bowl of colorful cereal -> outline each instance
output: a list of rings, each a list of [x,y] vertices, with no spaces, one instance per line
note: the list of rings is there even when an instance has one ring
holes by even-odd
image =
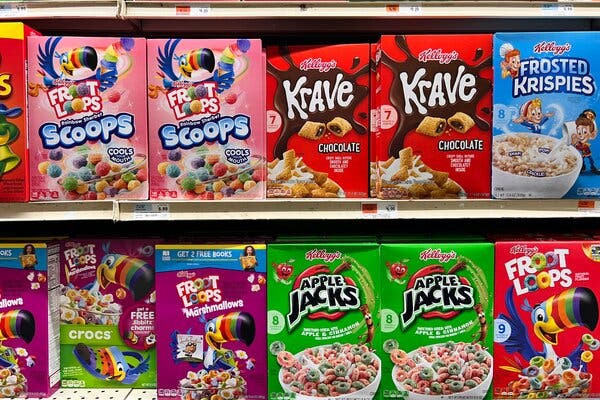
[[[110,294],[103,295],[99,292],[83,289],[77,289],[63,285],[61,286],[60,309],[60,323],[73,324],[112,325],[118,325],[122,313],[122,309],[120,305],[114,302],[113,296]]]
[[[26,397],[27,391],[26,378],[20,371],[19,366],[13,366],[6,368],[0,368],[0,398]]]
[[[455,399],[483,399],[491,386],[493,361],[490,353],[479,344],[447,342],[428,346],[424,346],[407,353],[397,348],[392,349],[389,354],[391,360],[394,364],[392,375],[393,382],[399,391],[406,394],[405,398],[416,400],[426,400],[434,396],[442,398],[451,397]]]
[[[245,397],[247,389],[247,384],[244,378],[242,377],[237,369],[233,369],[228,371],[218,370],[212,370],[208,371],[203,369],[197,372],[188,371],[186,378],[180,380],[180,385],[181,399],[186,400],[240,399]]]
[[[335,344],[309,348],[294,355],[280,348],[276,353],[277,360],[280,366],[279,379],[281,386],[286,392],[294,394],[297,400],[326,399],[370,399],[375,396],[381,379],[381,362],[378,356],[365,345]],[[277,342],[271,345],[271,353],[274,353],[274,346]]]

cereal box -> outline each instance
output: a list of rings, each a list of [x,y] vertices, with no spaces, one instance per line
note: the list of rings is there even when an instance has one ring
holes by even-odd
[[[148,40],[148,78],[149,133],[151,150],[150,165],[150,199],[172,199],[176,198],[197,199],[260,199],[265,197],[265,134],[264,130],[265,78],[261,41],[256,39],[169,39],[171,40]]]
[[[60,326],[62,387],[89,388],[156,388],[155,330],[154,251],[155,240],[127,239],[100,240],[96,239],[66,239],[61,242]]]
[[[381,337],[382,381],[380,392],[384,399],[426,399],[445,398],[468,399],[491,399],[493,333],[488,328],[493,316],[493,247],[492,243],[463,241],[449,242],[431,242],[385,243],[381,244],[382,302],[380,333]]]
[[[54,37],[33,37],[28,43],[28,54],[31,61],[28,70],[29,138],[31,179],[31,200],[77,200],[148,199],[147,171],[147,120],[145,95],[146,71],[144,67],[146,56],[145,39],[123,38]]]
[[[268,246],[268,310],[267,319],[269,352],[268,356],[269,378],[269,399],[312,399],[323,398],[356,399],[369,400],[375,397],[382,375],[380,353],[375,351],[379,346],[379,338],[375,331],[378,324],[375,320],[379,312],[379,275],[376,268],[379,258],[379,250],[377,244],[367,241],[354,242],[346,241],[333,242],[313,239],[303,242],[277,243]]]
[[[380,125],[377,140],[376,158],[378,171],[378,198],[490,198],[491,94],[491,62],[492,36],[485,34],[473,35],[414,35],[382,36],[380,42],[381,50],[379,68],[381,87],[379,110]]]
[[[0,279],[0,397],[33,397],[44,398],[49,397],[58,389],[60,380],[59,358],[59,324],[58,317],[59,295],[58,280],[59,266],[58,253],[59,249],[58,242],[6,242],[0,243],[0,274],[7,279]]]
[[[159,245],[156,252],[157,276],[158,315],[167,316],[169,323],[158,325],[158,398],[162,400],[177,398],[187,400],[216,399],[248,399],[265,400],[267,380],[266,349],[266,253],[264,244],[213,244],[209,245]]]
[[[0,74],[0,123],[2,134],[0,138],[0,201],[7,202],[26,202],[29,198],[29,171],[27,147],[26,86],[26,73],[25,66],[27,58],[27,41],[30,36],[39,34],[20,22],[0,23],[0,66],[3,70]]]
[[[598,305],[599,291],[597,283],[600,278],[600,242],[585,240],[557,240],[549,237],[547,240],[517,240],[495,242],[496,270],[494,369],[494,398],[543,398],[572,397],[587,398],[600,396],[600,383],[594,383],[600,373],[600,364],[595,357],[600,346],[600,328],[598,324]]]
[[[599,97],[595,80],[600,61],[590,50],[600,43],[600,37],[592,32],[546,33],[501,33],[494,35],[494,132],[492,162],[492,195],[497,198],[583,198],[600,196],[600,165],[596,166],[600,145],[597,139],[596,108]]]
[[[379,55],[381,54],[379,44],[370,44],[370,99],[370,121],[369,144],[369,193],[370,197],[377,197],[377,189],[378,171],[376,157],[377,148],[375,142],[378,133],[380,120],[379,115],[379,94],[381,91],[381,86],[380,75],[377,73],[378,69]]]
[[[369,44],[326,46],[289,46],[271,47],[267,49],[267,146],[268,178],[267,197],[295,197],[336,198],[343,197],[356,198],[367,197],[369,181],[368,173],[369,117],[369,103],[370,55]]]

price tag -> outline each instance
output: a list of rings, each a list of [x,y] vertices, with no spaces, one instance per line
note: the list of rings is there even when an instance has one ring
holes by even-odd
[[[12,3],[10,4],[0,4],[0,18],[8,18],[21,17],[27,15],[28,11],[26,4],[16,4]]]
[[[199,4],[192,6],[175,6],[175,16],[183,16],[202,17],[210,15],[211,9],[209,4]]]
[[[411,2],[410,5],[390,4],[386,5],[386,12],[390,14],[400,15],[405,16],[419,16],[423,14],[423,10],[421,2]]]
[[[380,219],[397,218],[398,214],[398,202],[365,202],[361,204],[362,217],[366,219]]]
[[[600,212],[600,202],[597,202],[593,200],[582,200],[578,201],[578,210],[581,212],[592,212],[596,213]]]
[[[574,15],[575,7],[573,4],[562,4],[550,3],[542,4],[541,13],[545,16],[570,16]]]
[[[162,220],[169,219],[170,215],[170,211],[169,204],[137,203],[134,207],[133,216],[134,220]]]

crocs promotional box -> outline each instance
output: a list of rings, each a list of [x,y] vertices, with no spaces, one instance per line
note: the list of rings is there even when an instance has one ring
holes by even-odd
[[[0,23],[0,81],[0,125],[2,133],[0,137],[0,201],[7,202],[26,202],[29,198],[29,172],[27,144],[26,72],[25,65],[27,58],[27,42],[31,36],[39,34],[22,23],[12,22],[7,23]]]
[[[543,33],[499,33],[494,35],[494,133],[492,157],[492,195],[497,198],[587,198],[600,197],[600,142],[596,120],[597,106],[600,96],[596,79],[600,65],[600,56],[589,50],[600,44],[600,37],[594,32],[570,32],[556,33],[547,32]]]
[[[148,40],[148,90],[150,157],[150,199],[262,199],[265,195],[265,118],[264,114],[265,94],[265,75],[261,41],[256,39],[171,39],[169,40]]]
[[[491,100],[492,72],[491,64],[492,36],[488,34],[472,35],[432,35],[382,36],[380,42],[381,50],[379,68],[381,86],[379,110],[380,126],[376,141],[376,158],[379,177],[377,184],[378,197],[383,199],[402,198],[490,198]]]
[[[0,279],[0,397],[6,398],[19,397],[33,397],[44,398],[49,397],[58,389],[60,380],[59,359],[59,323],[58,316],[59,300],[58,275],[59,271],[58,242],[0,242],[0,274],[11,279]]]
[[[283,46],[267,48],[267,145],[268,179],[267,197],[361,198],[368,197],[369,178],[368,173],[370,114],[369,103],[370,57],[369,43],[325,46]]]
[[[248,399],[265,400],[267,380],[266,351],[266,253],[264,244],[165,245],[157,246],[156,256],[157,272],[157,313],[168,319],[168,323],[158,324],[158,398],[194,400],[209,399]]]
[[[600,396],[600,383],[596,382],[600,373],[600,365],[597,352],[600,347],[600,328],[598,324],[598,300],[600,296],[597,283],[600,278],[600,241],[569,240],[549,238],[545,240],[523,240],[497,241],[495,247],[496,261],[494,369],[494,398],[546,398],[569,397],[591,398]]]
[[[100,240],[96,239],[66,239],[61,242],[60,328],[62,388],[156,388],[155,326],[154,257],[155,240],[125,239]]]
[[[32,37],[28,42],[28,86],[30,173],[31,201],[128,199],[143,200],[148,198],[147,169],[147,120],[145,91],[146,79],[146,39],[122,38],[54,37]]]
[[[382,308],[380,322],[381,347],[379,354],[382,359],[382,381],[380,392],[384,399],[415,399],[438,398],[491,399],[493,335],[489,326],[493,319],[493,244],[484,242],[435,242],[382,243],[381,248],[382,294]]]
[[[381,379],[379,337],[376,333],[379,310],[379,276],[377,268],[379,261],[379,247],[373,240],[349,241],[330,241],[316,238],[271,244],[268,248],[268,312],[267,317],[268,337],[269,399],[318,398],[344,398],[371,399],[375,398]]]

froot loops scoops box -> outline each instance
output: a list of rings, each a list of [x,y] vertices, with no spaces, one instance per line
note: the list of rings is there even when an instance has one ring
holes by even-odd
[[[147,127],[145,90],[146,74],[144,63],[146,55],[145,39],[127,38],[37,37],[28,42],[29,66],[28,70],[29,142],[31,177],[31,200],[79,200],[148,199],[147,154]]]
[[[267,317],[268,337],[269,399],[356,399],[369,400],[375,398],[382,376],[379,346],[379,337],[376,333],[377,319],[379,311],[379,275],[377,271],[379,252],[377,244],[367,240],[359,242],[341,241],[329,242],[320,238],[306,238],[306,241],[270,244],[268,248],[268,312]]]
[[[154,240],[114,239],[108,240],[66,239],[61,242],[60,311],[61,358],[62,388],[156,388],[156,363],[155,296]]]
[[[148,91],[150,154],[150,199],[171,199],[178,198],[211,200],[216,199],[259,199],[265,197],[265,136],[264,127],[265,77],[261,41],[256,39],[170,39],[168,40],[148,40]]]
[[[266,253],[264,244],[214,244],[210,245],[158,245],[156,254],[157,272],[157,297],[161,300],[157,304],[158,315],[165,315],[170,321],[158,325],[158,398],[162,400],[173,399],[191,400],[214,399],[266,399],[267,372],[266,359],[266,279],[265,275]]]
[[[600,396],[598,352],[600,348],[600,329],[598,325],[598,305],[599,293],[596,282],[600,279],[600,241],[562,240],[547,239],[498,241],[495,246],[496,270],[494,369],[494,398],[547,398],[568,397],[591,398]]]
[[[416,243],[382,244],[381,249],[382,284],[381,288],[382,306],[379,332],[382,344],[379,354],[382,359],[382,381],[380,392],[383,399],[403,399],[416,400],[442,398],[467,399],[491,399],[491,386],[493,374],[493,360],[492,356],[493,338],[490,327],[493,319],[493,244],[484,242],[475,243],[463,242],[425,242]]]
[[[30,37],[39,34],[20,22],[0,23],[0,67],[2,71],[0,75],[0,129],[2,133],[0,137],[0,201],[11,202],[23,202],[29,200],[29,166],[27,156],[27,127],[26,86],[26,73],[23,60],[27,60],[27,42]]]
[[[546,32],[542,33],[499,33],[494,35],[494,103],[492,167],[492,195],[497,198],[591,198],[600,196],[600,162],[598,158],[600,148],[596,118],[600,96],[597,81],[600,59],[596,52],[589,51],[600,44],[600,37],[594,32],[568,32],[558,33]]]
[[[58,242],[0,242],[0,274],[11,279],[0,279],[0,398],[27,397],[47,398],[59,388],[60,377],[59,364],[59,328],[58,314],[59,296],[58,289],[59,247]]]

